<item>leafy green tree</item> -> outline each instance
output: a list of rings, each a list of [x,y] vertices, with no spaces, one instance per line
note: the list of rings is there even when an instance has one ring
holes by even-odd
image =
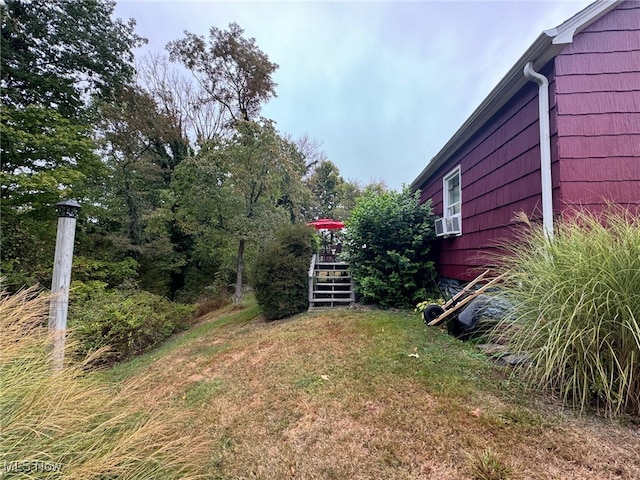
[[[163,219],[174,218],[170,229],[175,252],[184,254],[185,264],[180,274],[173,273],[173,290],[180,288],[179,296],[189,297],[206,285],[208,291],[212,284],[222,286],[236,274],[236,285],[241,284],[245,253],[238,255],[238,249],[246,248],[247,243],[241,241],[237,250],[231,245],[237,241],[229,232],[240,232],[241,228],[233,221],[229,226],[229,218],[241,218],[233,211],[239,205],[228,201],[228,165],[211,165],[217,155],[237,147],[238,139],[246,135],[246,122],[256,120],[263,103],[276,94],[272,74],[277,68],[257,46],[254,39],[245,39],[243,30],[236,24],[230,24],[228,29],[210,28],[208,39],[190,33],[168,44],[169,60],[180,63],[184,68],[171,68],[165,56],[148,57],[142,65],[138,79],[155,102],[162,114],[172,118],[183,138],[188,139],[195,155],[180,171],[173,185],[176,203],[169,215],[166,208],[158,212]],[[206,178],[211,174],[210,199],[217,199],[214,212],[220,210],[225,221],[210,226],[207,221],[197,225],[191,221],[199,215],[194,213],[199,207],[192,202],[203,200],[200,196],[185,200],[184,192],[194,190],[184,182],[185,178]],[[301,206],[306,190],[300,185],[299,174],[283,171],[279,186],[280,194],[276,203],[279,215],[286,211],[291,222],[301,219]],[[281,142],[285,157],[298,158],[300,153],[291,142]],[[249,256],[255,243],[248,235]],[[218,185],[215,180],[218,173],[226,180]],[[234,262],[229,261],[231,249],[236,250]],[[219,194],[222,186],[225,192],[221,200]]]
[[[8,277],[8,283],[18,285],[47,281],[53,260],[56,230],[54,204],[64,199],[75,198],[82,202],[90,196],[92,187],[106,171],[94,151],[95,145],[89,135],[88,128],[63,117],[54,110],[31,105],[20,109],[10,106],[2,109],[0,131],[2,138],[2,168],[0,172],[2,202],[0,206],[2,229],[2,246],[1,250],[3,274]]]
[[[309,213],[309,219],[326,218],[337,218],[336,214],[341,202],[341,191],[344,181],[340,175],[338,168],[331,161],[325,160],[317,165],[307,180],[307,184],[313,195],[314,203],[311,207]]]
[[[18,283],[45,282],[52,263],[55,239],[55,214],[52,205],[63,199],[75,198],[83,204],[82,216],[96,218],[100,209],[96,207],[105,171],[95,151],[90,120],[93,111],[90,107],[93,99],[108,99],[131,79],[134,70],[132,49],[142,41],[133,32],[134,22],[125,23],[112,18],[115,2],[94,0],[65,1],[5,0],[1,18],[1,39],[0,98],[2,102],[1,185],[2,264],[4,273]]]
[[[320,218],[332,218],[340,220],[346,220],[355,206],[356,201],[362,192],[358,184],[346,181],[342,177],[337,166],[332,162],[326,159],[318,162],[304,182],[311,193],[311,199],[305,213],[306,220],[314,220]]]
[[[160,201],[159,197],[161,189],[169,187],[164,178],[170,179],[173,167],[178,161],[167,152],[167,146],[174,136],[169,119],[157,112],[156,106],[152,99],[144,93],[133,87],[124,89],[115,101],[103,104],[101,110],[101,124],[103,155],[112,173],[112,178],[109,186],[111,195],[110,210],[116,211],[123,220],[123,231],[133,245],[142,245],[146,217]]]
[[[345,181],[341,187],[341,203],[338,211],[341,219],[347,220],[350,216],[357,203],[358,199],[362,196],[364,192],[361,186],[357,182],[351,181]],[[364,188],[369,188],[368,186]]]
[[[419,204],[419,192],[412,194],[406,186],[401,192],[392,191],[380,193],[367,192],[361,197],[347,222],[347,226],[343,234],[344,252],[353,274],[357,293],[365,303],[376,303],[385,308],[392,307],[406,308],[411,307],[420,299],[424,299],[427,291],[435,287],[435,274],[434,265],[429,255],[434,234],[433,222],[430,203]]]
[[[300,183],[304,170],[304,162],[300,155],[295,155],[295,148],[278,134],[272,122],[264,120],[259,123],[242,121],[237,124],[237,133],[232,136],[205,143],[196,156],[185,160],[176,169],[174,187],[177,194],[177,219],[186,232],[196,235],[198,243],[204,243],[217,249],[216,254],[228,249],[231,242],[235,243],[236,249],[234,270],[236,275],[234,299],[237,304],[241,301],[246,248],[257,245],[269,236],[275,227],[290,221],[288,208],[283,208],[282,197],[295,193],[292,184],[296,179]],[[290,198],[295,206],[295,198]]]
[[[203,86],[209,97],[222,106],[228,117],[227,123],[231,125],[240,120],[256,120],[260,112],[262,104],[275,96],[275,86],[271,75],[279,66],[270,61],[267,55],[258,48],[253,38],[246,39],[242,28],[237,23],[230,23],[228,31],[214,27],[210,28],[208,42],[201,36],[186,32],[184,38],[170,42],[167,46],[171,59],[180,62],[192,72],[201,86]]]
[[[170,187],[173,171],[189,152],[188,140],[184,138],[174,118],[161,112],[153,99],[138,87],[132,86],[124,88],[115,100],[101,105],[101,133],[104,159],[111,172],[109,183],[105,185],[105,196],[112,222],[105,234],[109,236],[121,236],[120,240],[111,243],[118,244],[120,252],[136,259],[140,267],[140,285],[155,293],[173,295],[172,276],[185,265],[184,252],[175,251],[172,244],[172,233],[176,233],[172,214],[173,197]]]
[[[56,110],[66,118],[79,117],[91,96],[106,98],[131,79],[134,71],[134,58],[132,50],[143,41],[134,32],[135,21],[131,20],[127,23],[112,17],[116,1],[105,0],[47,0],[6,0],[1,20],[1,51],[2,67],[1,71],[2,91],[0,97],[4,106],[12,106],[19,109],[31,105]]]
[[[99,158],[94,152],[95,144],[90,138],[88,128],[65,118],[55,111],[37,106],[31,105],[23,109],[8,107],[1,110],[2,156],[2,205],[4,209],[18,211],[25,210],[39,214],[43,205],[51,205],[64,196],[84,197],[83,185],[89,176],[95,176],[104,172]]]

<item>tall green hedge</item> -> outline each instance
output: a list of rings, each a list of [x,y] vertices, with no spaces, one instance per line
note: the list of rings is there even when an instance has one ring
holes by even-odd
[[[412,193],[406,186],[401,192],[392,191],[379,193],[371,192],[360,197],[343,234],[345,259],[349,262],[359,300],[365,303],[372,303],[385,307],[412,308],[419,300],[424,299],[428,291],[435,288],[435,267],[430,255],[432,242],[435,236],[430,202],[420,203],[419,192]]]
[[[276,232],[274,240],[268,244],[258,256],[253,267],[253,285],[257,301],[265,318],[269,320],[275,320],[291,316],[304,311],[308,309],[308,271],[311,257],[314,251],[314,233],[312,229],[300,224],[284,227]]]

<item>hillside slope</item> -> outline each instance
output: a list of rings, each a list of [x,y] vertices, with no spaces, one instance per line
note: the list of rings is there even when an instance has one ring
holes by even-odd
[[[110,379],[139,378],[142,402],[168,397],[192,413],[192,424],[185,427],[213,438],[216,446],[211,453],[210,479],[462,479],[473,478],[640,479],[640,430],[636,422],[614,423],[592,418],[578,418],[529,392],[471,346],[462,343],[436,329],[427,329],[415,314],[363,310],[337,310],[301,315],[290,320],[268,323],[261,320],[254,305],[241,310],[215,313],[159,350],[107,372]]]

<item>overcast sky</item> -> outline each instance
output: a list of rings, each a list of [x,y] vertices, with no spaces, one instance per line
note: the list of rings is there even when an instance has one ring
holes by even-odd
[[[398,189],[414,179],[543,30],[555,27],[590,3],[582,0],[543,1],[288,1],[266,1],[117,0],[116,17],[137,19],[137,34],[150,39],[145,51],[162,52],[169,41],[182,37],[184,30],[207,37],[210,26],[226,29],[230,22],[237,22],[279,68],[274,75],[278,96],[263,108],[262,115],[276,121],[278,131],[298,137],[304,134],[320,142],[327,157],[337,165],[343,177],[364,185],[372,181],[384,181],[389,188]]]

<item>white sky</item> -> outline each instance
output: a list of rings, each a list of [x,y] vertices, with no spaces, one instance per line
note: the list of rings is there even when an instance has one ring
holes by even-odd
[[[328,158],[336,164],[344,178],[364,184],[382,180],[393,190],[410,183],[448,140],[543,30],[555,27],[590,3],[584,0],[492,1],[267,1],[118,0],[115,12],[119,18],[136,18],[138,34],[150,40],[144,51],[162,52],[169,41],[182,37],[184,30],[207,37],[210,26],[226,29],[230,22],[236,22],[279,67],[274,76],[278,96],[263,108],[262,115],[275,120],[279,131],[298,137],[304,134],[320,142]]]

